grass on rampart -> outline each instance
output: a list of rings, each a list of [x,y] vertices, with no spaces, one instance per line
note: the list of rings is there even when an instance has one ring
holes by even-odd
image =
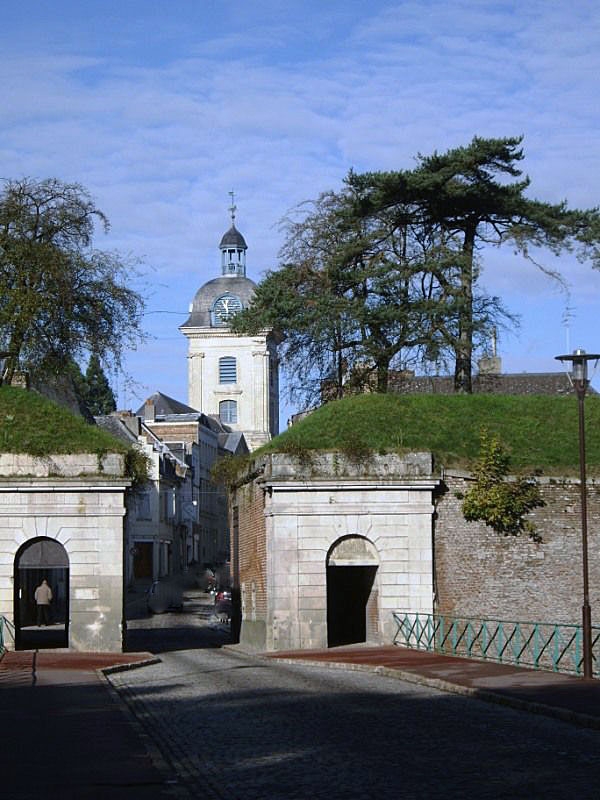
[[[3,386],[0,389],[0,452],[28,454],[38,456],[53,454],[84,453],[126,453],[129,449],[126,445],[105,432],[37,393],[19,388]]]
[[[515,472],[536,471],[551,475],[578,475],[579,456],[578,441],[578,406],[576,397],[483,395],[414,395],[408,396],[371,394],[352,397],[326,404],[277,437],[258,452],[281,451],[299,454],[312,450],[340,450],[358,458],[362,452],[432,451],[437,466],[470,468],[478,455],[482,427],[498,436],[511,455],[511,467]],[[590,394],[585,401],[587,461],[589,475],[600,475],[600,397]]]

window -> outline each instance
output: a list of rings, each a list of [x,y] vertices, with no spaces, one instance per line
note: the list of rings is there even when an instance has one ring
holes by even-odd
[[[237,366],[235,357],[223,357],[219,359],[219,384],[235,384],[237,380]]]
[[[219,403],[219,415],[221,422],[226,424],[233,423],[237,423],[237,402],[233,400],[224,400]]]
[[[174,489],[168,488],[160,489],[160,522],[172,522],[175,516],[175,506],[176,498]]]
[[[147,491],[142,491],[135,494],[136,510],[136,516],[138,520],[151,520],[152,518],[150,504],[150,493]]]

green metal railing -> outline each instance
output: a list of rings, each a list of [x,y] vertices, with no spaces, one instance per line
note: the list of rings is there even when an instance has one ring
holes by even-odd
[[[458,617],[434,614],[396,611],[392,613],[397,625],[394,644],[422,650],[475,659],[491,660],[496,662],[566,673],[583,674],[583,644],[582,629],[581,625],[537,622],[520,622],[489,619]],[[600,627],[593,627],[592,635],[593,675],[600,678]]]
[[[14,627],[13,623],[4,616],[0,615],[0,656],[6,651],[6,640],[7,636],[10,636],[14,643]]]

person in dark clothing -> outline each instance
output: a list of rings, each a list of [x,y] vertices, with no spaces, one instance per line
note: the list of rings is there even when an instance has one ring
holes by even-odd
[[[37,607],[37,624],[39,628],[41,625],[47,626],[49,623],[49,610],[52,599],[52,591],[48,584],[46,579],[44,578],[39,586],[35,590],[35,594],[34,595]]]

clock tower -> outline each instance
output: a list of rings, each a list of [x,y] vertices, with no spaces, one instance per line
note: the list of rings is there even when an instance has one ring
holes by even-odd
[[[256,286],[246,275],[246,241],[235,225],[235,206],[232,199],[230,228],[222,237],[219,247],[221,254],[221,275],[205,283],[197,292],[190,306],[190,316],[180,329],[188,340],[188,405],[204,413],[217,417],[230,428],[243,433],[249,448],[253,450],[265,443],[278,433],[279,399],[277,350],[274,339],[268,330],[253,336],[242,336],[232,333],[229,326],[230,319],[250,303]]]

